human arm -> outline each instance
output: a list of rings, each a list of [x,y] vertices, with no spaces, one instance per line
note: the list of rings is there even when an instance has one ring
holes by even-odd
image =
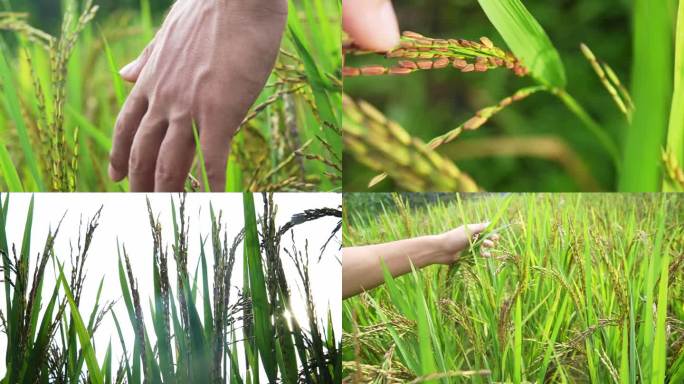
[[[342,284],[343,298],[347,298],[376,287],[384,283],[383,262],[391,275],[395,277],[403,275],[410,272],[412,267],[418,269],[435,264],[451,264],[457,261],[462,252],[467,249],[473,238],[483,232],[487,227],[488,223],[480,223],[460,227],[438,235],[423,236],[386,243],[355,247],[348,247],[343,249],[342,263],[343,277]],[[483,242],[483,248],[489,248],[494,247],[499,237],[493,236]],[[483,255],[488,256],[488,252],[484,250]]]

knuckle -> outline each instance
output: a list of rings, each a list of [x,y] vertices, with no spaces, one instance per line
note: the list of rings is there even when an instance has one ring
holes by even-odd
[[[214,159],[205,162],[206,173],[209,180],[220,180],[225,177],[226,167],[227,160],[221,159]]]
[[[119,171],[126,171],[128,168],[128,161],[122,158],[122,156],[117,152],[113,152],[110,154],[109,161],[111,166],[115,169]]]
[[[185,180],[185,176],[182,171],[167,164],[161,161],[157,166],[155,177],[158,184],[165,185],[170,185],[179,183]]]
[[[150,162],[145,155],[145,153],[138,148],[134,147],[131,151],[129,161],[129,173],[141,174],[150,173]]]

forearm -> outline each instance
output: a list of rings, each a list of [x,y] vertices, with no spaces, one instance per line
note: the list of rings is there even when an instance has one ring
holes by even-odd
[[[384,282],[383,269],[383,262],[391,275],[396,277],[410,272],[412,265],[417,269],[436,263],[441,257],[443,252],[440,246],[440,242],[437,236],[425,236],[381,244],[344,248],[342,260],[343,280],[343,299],[376,287]]]

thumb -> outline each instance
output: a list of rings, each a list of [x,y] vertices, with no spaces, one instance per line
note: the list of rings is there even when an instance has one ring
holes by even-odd
[[[134,83],[137,81],[140,74],[147,63],[149,59],[154,48],[154,39],[143,51],[138,58],[133,61],[122,68],[119,73],[124,80],[130,82]]]
[[[469,224],[465,226],[465,227],[467,235],[470,237],[477,235],[485,231],[489,225],[491,223],[487,222],[483,222],[485,223]]]
[[[375,51],[387,51],[393,49],[399,44],[400,38],[399,28],[394,9],[390,0],[343,0],[343,27],[356,44],[365,49]]]

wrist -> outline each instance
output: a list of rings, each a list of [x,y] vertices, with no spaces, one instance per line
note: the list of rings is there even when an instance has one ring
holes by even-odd
[[[436,235],[425,236],[426,261],[427,265],[440,264],[450,264],[453,260],[453,255],[450,256],[447,247],[445,247],[446,242],[443,234]]]
[[[448,265],[453,263],[457,260],[460,253],[459,251],[455,251],[451,245],[449,237],[447,233],[438,234],[430,236],[431,247],[432,253],[431,260],[432,258],[432,264],[443,264]]]

